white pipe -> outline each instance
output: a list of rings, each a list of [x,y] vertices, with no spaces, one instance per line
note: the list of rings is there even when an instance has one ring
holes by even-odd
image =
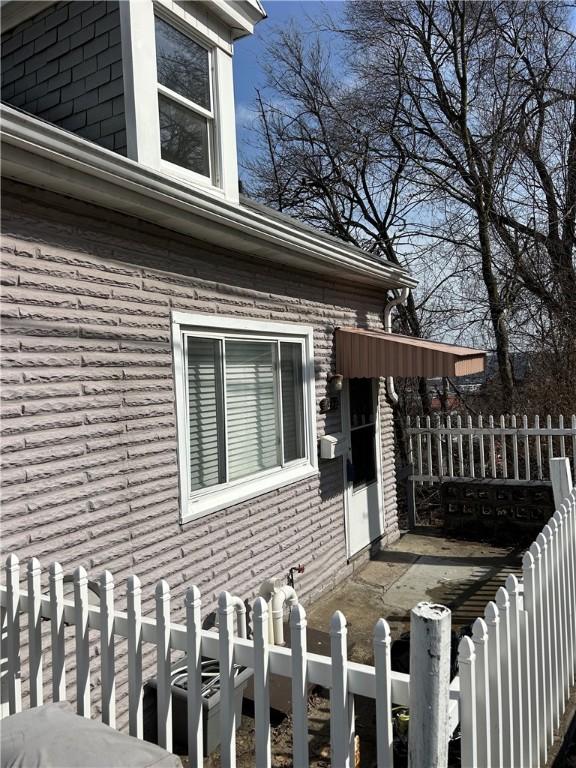
[[[231,603],[235,609],[237,629],[237,636],[241,638],[247,638],[246,607],[244,602],[239,596],[231,595]],[[216,610],[215,616],[214,627],[218,627],[219,623],[219,615]]]
[[[237,628],[237,635],[241,638],[247,638],[246,611],[246,607],[244,602],[240,597],[232,595],[231,602],[234,607],[236,612]]]
[[[401,289],[399,296],[389,302],[384,309],[384,316],[383,318],[385,331],[388,333],[392,333],[392,325],[391,312],[394,307],[400,304],[404,304],[407,300],[409,294],[410,288],[405,287]],[[399,399],[398,395],[395,389],[394,378],[390,376],[386,379],[388,395],[393,404],[397,404]]]
[[[284,646],[283,618],[285,602],[289,606],[295,605],[298,601],[297,595],[293,587],[285,585],[274,591],[272,595],[271,608],[272,623],[274,639],[275,644]]]
[[[284,607],[285,603],[291,606],[295,605],[298,601],[297,593],[291,586],[279,584],[279,581],[267,580],[262,583],[259,591],[259,595],[265,598],[269,605],[268,622],[269,641],[271,644],[284,645],[283,620]]]

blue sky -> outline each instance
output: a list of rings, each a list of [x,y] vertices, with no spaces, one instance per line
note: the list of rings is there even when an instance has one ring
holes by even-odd
[[[249,153],[249,132],[245,129],[251,118],[250,110],[254,101],[256,88],[264,86],[264,79],[261,67],[261,59],[267,43],[275,29],[285,26],[292,20],[305,22],[307,15],[312,17],[322,14],[325,10],[336,11],[343,7],[341,0],[332,0],[325,2],[314,0],[264,0],[263,4],[269,17],[258,24],[253,35],[240,40],[235,44],[234,55],[234,77],[238,150],[241,157]]]

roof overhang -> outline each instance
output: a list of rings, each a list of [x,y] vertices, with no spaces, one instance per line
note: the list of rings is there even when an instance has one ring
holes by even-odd
[[[219,18],[229,27],[233,40],[252,34],[256,24],[267,16],[266,12],[259,0],[208,0],[205,4],[212,13]],[[0,8],[2,27],[3,32],[5,32],[39,13],[49,6],[56,4],[57,0],[0,0]]]
[[[2,104],[2,176],[145,220],[212,245],[252,257],[340,280],[384,289],[391,288],[414,287],[417,283],[406,270],[388,261],[374,259],[365,252],[286,217],[279,217],[262,206],[248,206],[226,200],[221,195],[193,187],[104,148],[26,113]]]
[[[352,328],[338,328],[335,333],[337,372],[347,378],[375,378],[392,376],[407,377],[431,377],[442,376],[453,377],[482,372],[485,366],[486,352],[476,349],[447,344],[396,334]]]

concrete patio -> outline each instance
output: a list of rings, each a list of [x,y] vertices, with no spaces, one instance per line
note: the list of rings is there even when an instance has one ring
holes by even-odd
[[[404,535],[396,542],[382,551],[333,591],[323,596],[307,610],[309,627],[327,632],[333,611],[341,610],[347,618],[351,659],[368,664],[372,658],[371,638],[374,625],[378,618],[383,617],[390,623],[393,640],[409,628],[410,610],[419,602],[425,600],[443,604],[451,608],[453,628],[458,629],[469,624],[483,614],[486,603],[494,598],[496,591],[510,573],[520,574],[523,548],[518,542],[513,546],[497,546],[484,542],[462,540],[445,536],[439,529],[424,527]]]

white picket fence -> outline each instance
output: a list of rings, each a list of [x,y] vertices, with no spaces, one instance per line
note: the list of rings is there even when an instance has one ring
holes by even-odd
[[[434,483],[446,478],[460,477],[467,478],[493,478],[521,480],[548,480],[549,459],[556,457],[569,457],[573,473],[576,477],[576,415],[571,415],[570,426],[566,426],[564,417],[560,415],[555,426],[551,416],[545,418],[545,425],[541,425],[540,417],[535,416],[531,426],[527,416],[479,416],[475,420],[469,415],[464,422],[460,416],[407,417],[407,431],[409,443],[409,461],[413,468],[410,479],[419,483]]]
[[[521,578],[510,574],[504,586],[498,589],[495,600],[488,603],[483,616],[474,622],[472,638],[464,637],[459,644],[460,705],[462,765],[483,768],[490,766],[514,766],[520,768],[545,765],[550,747],[575,681],[576,661],[576,490],[573,489],[523,556]]]
[[[127,638],[129,733],[141,739],[143,735],[143,688],[142,643],[156,645],[157,709],[158,744],[172,750],[171,651],[184,651],[187,656],[189,766],[202,766],[203,738],[202,732],[201,659],[219,659],[221,678],[220,738],[222,766],[235,766],[234,664],[250,668],[254,671],[255,764],[263,768],[271,764],[270,711],[270,673],[291,678],[294,766],[308,766],[308,686],[318,685],[330,690],[332,764],[337,767],[354,765],[354,695],[375,699],[379,766],[392,766],[392,703],[409,706],[409,675],[390,670],[390,628],[381,618],[374,627],[374,667],[353,662],[347,659],[347,632],[345,616],[337,610],[330,625],[331,657],[323,656],[306,651],[306,612],[300,604],[292,608],[290,616],[291,649],[268,644],[268,603],[260,597],[253,604],[253,640],[234,635],[235,600],[224,591],[218,601],[218,632],[201,629],[201,595],[196,587],[189,588],[185,596],[186,625],[171,622],[170,590],[166,581],[160,581],[155,588],[155,617],[142,616],[140,581],[132,575],[127,582],[127,613],[115,610],[113,575],[106,571],[100,578],[100,606],[88,602],[88,576],[83,566],[74,571],[74,600],[63,598],[63,569],[57,562],[50,565],[48,595],[43,587],[43,575],[38,559],[29,560],[26,570],[27,590],[20,589],[21,569],[17,556],[11,554],[6,563],[6,583],[0,593],[5,619],[9,714],[20,712],[23,704],[22,679],[26,680],[30,708],[44,703],[46,653],[51,655],[51,702],[66,699],[66,662],[72,663],[76,681],[76,712],[89,718],[91,713],[91,688],[96,676],[89,649],[95,633],[98,637],[101,690],[99,694],[103,722],[116,728],[116,640]],[[66,657],[65,626],[74,626],[75,658]],[[49,620],[51,629],[48,647],[43,647],[42,620]],[[458,724],[456,693],[451,704],[451,729]],[[22,669],[21,648],[26,643],[28,655],[27,670]],[[20,629],[21,614],[28,616],[26,636]]]
[[[569,463],[563,460],[555,486],[572,489],[524,556],[521,578],[511,575],[474,624],[472,638],[464,637],[459,644],[459,674],[450,684],[448,674],[450,651],[449,632],[437,630],[438,647],[430,644],[435,637],[430,618],[418,619],[417,609],[412,610],[410,676],[391,670],[390,629],[384,618],[376,623],[373,635],[374,667],[348,660],[346,619],[339,610],[333,615],[330,627],[331,656],[322,656],[306,650],[306,615],[302,605],[293,606],[290,616],[291,649],[269,644],[268,603],[261,597],[253,602],[253,639],[234,636],[236,600],[224,591],[218,601],[218,632],[202,629],[200,592],[191,586],[185,596],[186,624],[172,623],[170,589],[164,579],[155,586],[155,617],[142,616],[140,583],[136,575],[127,579],[127,612],[115,610],[115,585],[109,571],[100,576],[100,605],[89,604],[87,572],[81,566],[74,571],[74,600],[64,599],[64,574],[58,562],[49,566],[47,591],[40,564],[34,557],[26,567],[27,590],[21,589],[21,567],[16,555],[7,557],[6,582],[0,591],[5,624],[9,713],[19,712],[24,704],[33,707],[44,703],[45,682],[51,682],[50,700],[59,701],[67,697],[67,663],[75,679],[75,698],[78,714],[91,717],[92,687],[99,671],[102,721],[116,728],[116,669],[128,668],[129,733],[143,738],[143,643],[152,643],[156,649],[158,744],[172,750],[171,653],[176,650],[187,653],[187,725],[190,767],[203,765],[201,666],[202,658],[219,659],[221,677],[220,733],[222,766],[236,765],[236,718],[234,702],[235,664],[254,670],[255,763],[260,768],[272,766],[270,720],[270,674],[291,678],[293,762],[299,768],[309,765],[308,712],[309,685],[318,685],[330,691],[331,764],[336,768],[355,766],[354,696],[360,695],[375,700],[377,763],[381,768],[394,765],[392,704],[410,707],[409,756],[411,768],[446,765],[448,740],[460,720],[462,765],[471,768],[490,766],[543,766],[576,676],[576,490],[572,488]],[[66,626],[74,627],[74,657],[66,653]],[[127,640],[127,658],[119,660],[115,651],[119,639]],[[100,654],[92,659],[90,650],[96,638]],[[26,632],[19,627],[22,613],[28,618]],[[439,621],[450,621],[447,609],[441,609]],[[50,635],[42,631],[44,619],[50,622]],[[28,664],[21,659],[26,645]]]

